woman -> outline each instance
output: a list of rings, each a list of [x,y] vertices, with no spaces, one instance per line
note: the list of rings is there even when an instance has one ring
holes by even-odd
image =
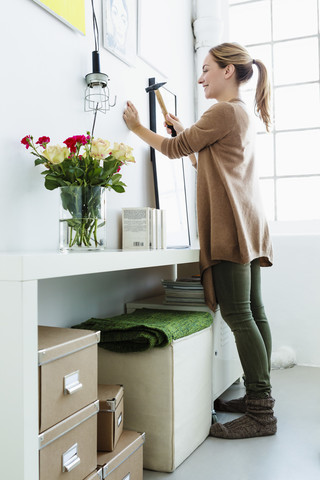
[[[171,158],[178,158],[189,155],[194,166],[196,162],[194,153],[199,151],[197,166],[198,173],[197,196],[200,248],[200,267],[207,305],[214,311],[218,302],[222,316],[233,332],[244,374],[246,390],[245,397],[228,402],[216,401],[215,407],[228,411],[240,411],[246,415],[225,424],[213,424],[210,431],[211,436],[225,438],[248,438],[276,434],[277,421],[273,414],[274,400],[271,396],[270,374],[271,334],[261,298],[260,285],[260,266],[272,266],[272,249],[268,229],[260,199],[258,180],[255,171],[253,122],[239,96],[239,87],[252,77],[254,64],[258,70],[258,79],[256,91],[256,110],[268,130],[270,123],[269,108],[270,90],[266,68],[260,60],[253,60],[244,48],[234,43],[225,43],[211,49],[205,59],[198,83],[203,86],[205,98],[216,99],[217,103],[210,107],[194,125],[184,130],[176,116],[168,116],[168,122],[172,123],[179,134],[174,138],[164,138],[141,125],[137,111],[129,101],[123,115],[129,129],[151,146]]]

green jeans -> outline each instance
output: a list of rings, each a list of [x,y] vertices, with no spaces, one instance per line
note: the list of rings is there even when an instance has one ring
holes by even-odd
[[[261,279],[259,258],[247,264],[240,264],[224,261],[212,267],[213,282],[218,304],[223,318],[233,332],[245,379],[245,384],[248,396],[255,398],[263,398],[269,395],[271,390],[270,377],[270,362],[272,346],[271,332],[264,308],[261,296]]]

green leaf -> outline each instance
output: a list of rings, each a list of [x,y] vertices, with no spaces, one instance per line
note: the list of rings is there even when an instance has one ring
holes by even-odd
[[[122,177],[122,175],[120,174],[115,174],[114,176],[113,174],[112,180],[111,178],[113,184],[118,183]]]
[[[48,190],[52,190],[61,186],[65,186],[69,184],[69,182],[68,182],[59,176],[58,176],[53,173],[49,173],[46,175],[45,182],[45,186]]]
[[[48,162],[42,159],[43,158],[39,158],[35,160],[34,163],[35,166],[39,166],[38,165],[47,163]]]
[[[111,188],[118,193],[124,193],[125,191],[124,187],[118,184],[114,185],[110,185]]]
[[[49,190],[53,190],[59,187],[60,185],[60,183],[55,180],[57,179],[52,179],[47,177],[45,179],[45,187]]]

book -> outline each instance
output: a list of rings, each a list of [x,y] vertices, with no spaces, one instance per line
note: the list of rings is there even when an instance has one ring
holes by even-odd
[[[154,229],[153,222],[153,215],[151,207],[145,207],[131,208],[122,208],[122,249],[147,249],[152,248],[154,244],[153,233]]]
[[[193,277],[184,278],[173,281],[171,280],[162,280],[162,285],[164,289],[165,295],[164,304],[189,305],[204,305],[205,301],[203,288],[200,280],[200,276],[191,276]]]
[[[164,209],[160,209],[161,215],[161,247],[162,249],[166,249],[167,247],[167,239],[166,220],[166,212]]]
[[[127,207],[122,209],[122,249],[153,249],[166,248],[165,212],[162,210],[149,207]]]

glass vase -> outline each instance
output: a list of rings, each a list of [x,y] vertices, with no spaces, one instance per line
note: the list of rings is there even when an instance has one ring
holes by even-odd
[[[59,243],[59,247],[61,252],[78,251],[101,250],[106,249],[106,188],[98,186],[66,186],[60,188],[60,217],[59,224],[60,228]]]

